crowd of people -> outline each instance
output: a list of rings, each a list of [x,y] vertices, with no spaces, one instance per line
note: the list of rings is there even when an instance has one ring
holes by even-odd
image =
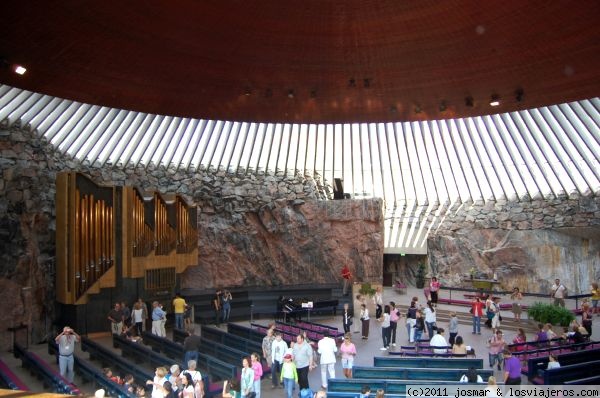
[[[312,398],[316,395],[324,397],[328,386],[328,379],[336,377],[335,371],[337,360],[341,361],[344,378],[352,378],[355,358],[359,353],[352,339],[353,333],[359,333],[363,340],[369,339],[371,323],[370,305],[375,308],[374,318],[381,330],[382,351],[389,350],[402,340],[411,345],[427,339],[434,353],[474,354],[474,350],[459,333],[457,313],[451,312],[446,329],[437,323],[438,292],[442,284],[433,277],[424,292],[426,300],[422,305],[417,296],[411,298],[409,308],[403,313],[393,300],[385,305],[382,289],[378,287],[371,298],[361,295],[355,297],[353,312],[347,302],[341,315],[344,334],[341,343],[328,335],[315,342],[310,341],[305,332],[300,334],[288,345],[272,324],[262,342],[262,356],[271,369],[271,389],[283,388],[286,398],[292,398],[296,389],[300,398]],[[595,282],[592,286],[591,302],[585,301],[582,307],[581,322],[574,321],[558,333],[550,323],[538,324],[538,330],[529,340],[522,327],[507,341],[501,328],[502,315],[498,297],[477,295],[471,302],[472,334],[481,335],[482,317],[491,334],[487,341],[489,366],[503,372],[503,382],[507,384],[520,384],[520,361],[511,354],[527,348],[524,343],[534,341],[540,344],[552,344],[559,339],[575,343],[585,341],[591,334],[592,316],[599,315],[598,304],[600,292]],[[107,367],[104,375],[139,396],[144,396],[149,390],[152,397],[202,398],[204,391],[201,374],[196,369],[200,339],[191,326],[190,307],[180,294],[176,294],[172,304],[174,315],[174,327],[189,332],[184,344],[183,367],[178,364],[156,368],[154,379],[137,383],[130,374],[116,375]],[[151,318],[151,331],[158,336],[166,337],[165,327],[166,313],[161,303],[154,301],[150,313],[143,299],[138,299],[130,309],[125,302],[117,302],[108,314],[112,333],[122,334],[132,339],[141,336],[146,327],[146,320]],[[241,361],[241,379],[224,382],[223,398],[260,398],[263,370],[260,353],[255,353]],[[67,326],[55,339],[59,349],[59,366],[61,374],[69,380],[73,380],[73,350],[80,337],[74,330]],[[228,290],[217,290],[211,304],[215,313],[215,324],[228,321],[230,315],[232,296]],[[523,293],[515,287],[509,297],[512,302],[511,311],[516,322],[521,322]],[[554,305],[563,306],[568,290],[556,278],[550,296]],[[308,373],[320,366],[321,391],[314,395],[309,387]],[[548,370],[560,366],[556,357],[550,356]],[[479,380],[476,375],[465,374],[462,381]],[[366,385],[361,396],[370,395],[370,388]],[[401,330],[397,325],[401,322],[405,325],[406,335]],[[494,385],[496,379],[492,377],[487,383]],[[509,350],[509,344],[518,344]],[[358,317],[360,322],[353,322]]]

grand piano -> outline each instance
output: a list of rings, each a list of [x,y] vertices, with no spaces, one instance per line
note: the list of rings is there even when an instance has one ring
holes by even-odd
[[[322,300],[311,300],[307,298],[293,298],[280,296],[278,300],[277,312],[278,318],[288,322],[291,318],[297,321],[302,320],[302,316],[307,315],[309,318],[311,314],[319,314],[330,313],[335,316],[337,311],[337,307],[339,304],[339,300],[330,299]]]

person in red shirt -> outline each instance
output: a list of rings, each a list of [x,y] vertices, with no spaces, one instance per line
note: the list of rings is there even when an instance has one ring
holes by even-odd
[[[483,315],[484,302],[483,304],[478,296],[471,304],[471,308],[473,328],[472,334],[481,334],[481,318]]]
[[[343,288],[343,294],[344,296],[348,294],[347,290],[350,283],[352,276],[351,272],[347,264],[346,263],[343,267],[341,274],[344,283]]]

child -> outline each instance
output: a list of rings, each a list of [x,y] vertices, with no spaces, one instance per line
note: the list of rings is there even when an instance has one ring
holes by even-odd
[[[282,366],[281,371],[280,381],[282,381],[286,392],[286,398],[292,398],[293,390],[295,385],[298,381],[298,376],[295,364],[292,361],[292,355],[287,353],[284,357],[284,362]]]
[[[370,393],[371,391],[370,386],[366,385],[364,385],[361,390],[361,394],[360,394],[359,398],[369,398]]]

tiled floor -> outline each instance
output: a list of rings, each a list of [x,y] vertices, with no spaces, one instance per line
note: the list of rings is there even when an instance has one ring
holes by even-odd
[[[484,358],[484,366],[488,365],[486,342],[491,335],[490,330],[484,328],[481,335],[475,335],[471,334],[470,316],[465,307],[454,307],[442,304],[438,307],[441,315],[448,310],[456,310],[461,321],[459,325],[459,335],[462,335],[466,343],[474,348],[478,358]],[[370,326],[370,339],[362,340],[359,333],[353,333],[353,341],[356,346],[358,354],[355,360],[356,365],[373,366],[373,356],[386,356],[388,351],[381,351],[382,341],[379,323],[372,319]],[[400,305],[408,305],[411,297],[417,296],[421,302],[423,298],[422,291],[415,288],[409,288],[406,294],[399,294],[391,288],[385,288],[384,293],[384,302],[393,301]],[[29,385],[42,391],[40,383],[31,377],[27,372],[20,368],[20,362],[12,358],[12,353],[2,353],[2,359],[15,369],[16,373]],[[262,398],[280,398],[286,396],[282,389],[271,389],[270,378],[262,381]],[[400,346],[408,344],[407,332],[402,321],[398,324],[397,341],[397,346],[390,349],[398,350]],[[341,316],[312,318],[313,321],[338,327],[342,331]],[[321,376],[320,367],[310,372],[309,376],[310,386],[315,392],[321,385]],[[52,363],[53,358],[47,355],[46,344],[29,347]],[[104,337],[96,336],[96,340],[112,348],[111,340],[108,335]],[[336,366],[336,378],[344,377],[339,360]],[[512,341],[515,332],[507,329],[505,333],[505,340]],[[83,384],[82,390],[88,393],[93,393],[93,386]],[[600,327],[599,317],[594,317],[594,329]],[[438,325],[447,329],[446,321],[438,321]],[[510,311],[503,314],[507,320],[512,317]],[[87,359],[88,354],[79,351],[78,354]],[[501,380],[501,372],[495,370],[496,377]],[[525,298],[524,303],[535,301]],[[261,323],[268,323],[270,320],[260,320]],[[240,323],[249,326],[248,322]],[[513,324],[508,320],[506,324]]]

